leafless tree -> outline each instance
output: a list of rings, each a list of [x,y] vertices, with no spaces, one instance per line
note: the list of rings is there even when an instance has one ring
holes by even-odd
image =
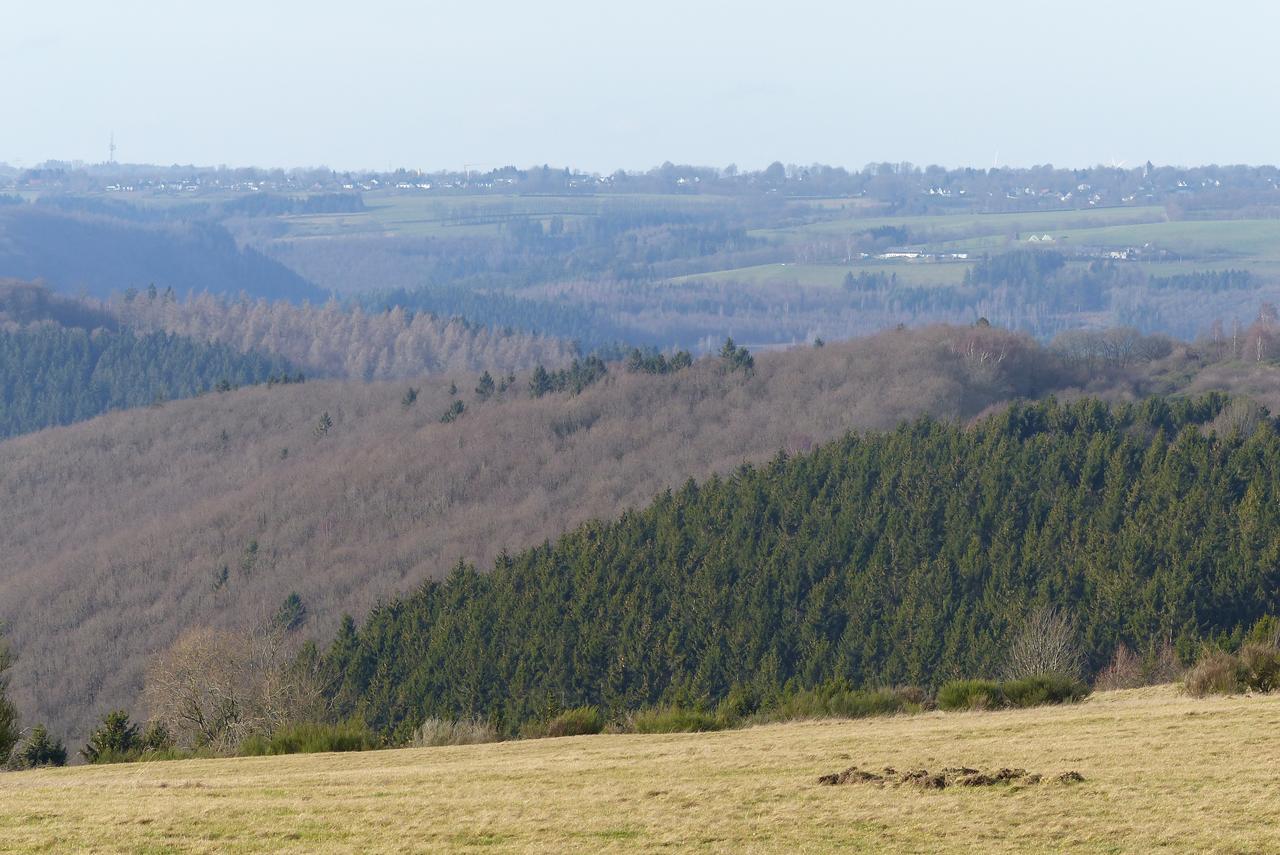
[[[230,751],[252,734],[270,734],[284,725],[317,717],[322,711],[322,695],[316,675],[292,658],[280,631],[233,632],[201,628],[185,632],[168,650],[156,657],[147,673],[145,695],[154,721],[167,727],[182,747]]]
[[[1046,675],[1057,675],[1078,679],[1083,671],[1083,661],[1077,641],[1077,631],[1074,621],[1057,610],[1042,605],[1031,612],[1008,648],[1004,674],[1007,680]]]

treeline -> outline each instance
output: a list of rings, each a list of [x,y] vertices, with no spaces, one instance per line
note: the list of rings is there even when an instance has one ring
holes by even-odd
[[[563,708],[594,704],[608,712],[666,704],[709,708],[741,689],[766,698],[841,677],[855,685],[937,685],[951,677],[991,674],[1001,665],[1008,639],[1037,607],[1052,603],[1076,619],[1087,672],[1102,668],[1120,643],[1142,652],[1170,641],[1187,661],[1202,640],[1228,636],[1280,607],[1280,434],[1272,420],[1216,394],[1194,399],[1156,399],[1110,408],[1094,400],[1019,404],[970,428],[924,420],[882,434],[852,435],[812,452],[664,493],[648,508],[607,523],[589,523],[551,543],[499,559],[490,573],[460,563],[447,578],[375,610],[360,629],[348,618],[326,657],[337,713],[357,717],[384,734],[404,736],[426,717],[488,719],[508,733]]]
[[[399,288],[374,292],[355,298],[366,312],[385,312],[400,307],[410,314],[425,313],[437,318],[465,318],[478,325],[560,338],[577,343],[579,348],[587,352],[610,347],[630,336],[628,330],[613,323],[607,314],[588,304],[567,304],[562,301],[537,300],[502,291],[451,285],[433,285],[414,288]]]
[[[13,280],[0,280],[0,326],[20,327],[42,322],[50,322],[66,327],[77,327],[88,330],[99,329],[115,329],[119,323],[113,315],[80,301],[53,294],[48,288],[36,283]]]
[[[668,163],[642,171],[618,171],[605,175],[564,168],[503,166],[485,172],[444,170],[426,174],[413,170],[339,172],[327,169],[273,169],[105,164],[88,167],[53,161],[14,173],[10,186],[58,187],[67,192],[101,191],[111,184],[151,185],[191,182],[218,193],[251,182],[270,193],[299,194],[317,187],[335,194],[357,185],[368,189],[409,184],[418,192],[427,185],[432,196],[543,193],[583,197],[602,192],[683,196],[710,195],[760,198],[845,196],[863,198],[889,204],[899,211],[1010,210],[1097,205],[1176,203],[1180,209],[1271,204],[1280,173],[1276,166],[1214,165],[1187,167],[1144,164],[1125,169],[1100,165],[1081,168],[1056,168],[1051,165],[990,168],[922,166],[906,162],[878,162],[856,169],[820,164],[803,165],[775,162],[760,170]]]
[[[129,331],[87,330],[46,325],[17,330],[0,330],[0,438],[84,420],[109,410],[148,405],[211,391],[287,378],[291,382],[299,377],[296,367],[283,358],[254,352],[242,353],[226,345],[198,342],[184,336],[160,332],[137,335]]]
[[[484,327],[462,319],[443,320],[424,313],[414,314],[399,308],[371,315],[357,307],[350,310],[332,302],[319,306],[241,299],[229,302],[204,292],[181,300],[151,289],[114,300],[109,307],[127,324],[139,330],[175,332],[205,341],[219,342],[245,352],[258,351],[277,354],[313,374],[369,380],[421,375],[449,371],[522,370],[536,364],[556,366],[569,362],[575,352],[572,344],[563,340]]]

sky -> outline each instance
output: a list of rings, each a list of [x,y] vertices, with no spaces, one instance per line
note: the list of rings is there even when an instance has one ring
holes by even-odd
[[[1280,162],[1280,102],[1274,53],[1280,34],[1280,5],[1270,0],[1009,2],[1005,0],[849,2],[543,0],[539,2],[363,0],[359,3],[324,0],[112,0],[6,0],[0,4],[0,162],[27,167],[49,159],[103,162],[113,132],[120,162],[432,170],[549,164],[599,172],[646,169],[666,161],[753,169],[774,162],[860,167],[885,160],[949,166],[1252,163]]]

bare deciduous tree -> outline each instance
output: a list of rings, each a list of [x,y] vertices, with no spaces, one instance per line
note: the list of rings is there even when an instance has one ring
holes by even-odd
[[[233,632],[203,628],[185,632],[168,650],[156,657],[147,673],[145,694],[154,722],[167,726],[179,746],[229,752],[252,734],[269,735],[282,726],[319,717],[323,711],[323,696],[315,674],[289,654],[282,633],[275,631]]]
[[[1083,662],[1077,641],[1075,622],[1052,607],[1041,606],[1032,611],[1009,646],[1004,673],[1007,680],[1046,675],[1057,675],[1078,679],[1083,671]]]

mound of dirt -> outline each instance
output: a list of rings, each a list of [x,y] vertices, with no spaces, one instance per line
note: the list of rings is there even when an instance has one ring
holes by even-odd
[[[899,786],[907,785],[922,789],[944,789],[950,786],[973,787],[1020,784],[1031,785],[1051,782],[1062,784],[1082,782],[1085,778],[1076,771],[1068,771],[1048,778],[1040,773],[1030,773],[1020,768],[1004,768],[991,772],[961,766],[944,768],[941,772],[931,772],[925,768],[900,773],[891,767],[886,767],[879,772],[868,771],[853,766],[840,772],[820,776],[817,781],[820,785],[838,785],[858,783]]]

